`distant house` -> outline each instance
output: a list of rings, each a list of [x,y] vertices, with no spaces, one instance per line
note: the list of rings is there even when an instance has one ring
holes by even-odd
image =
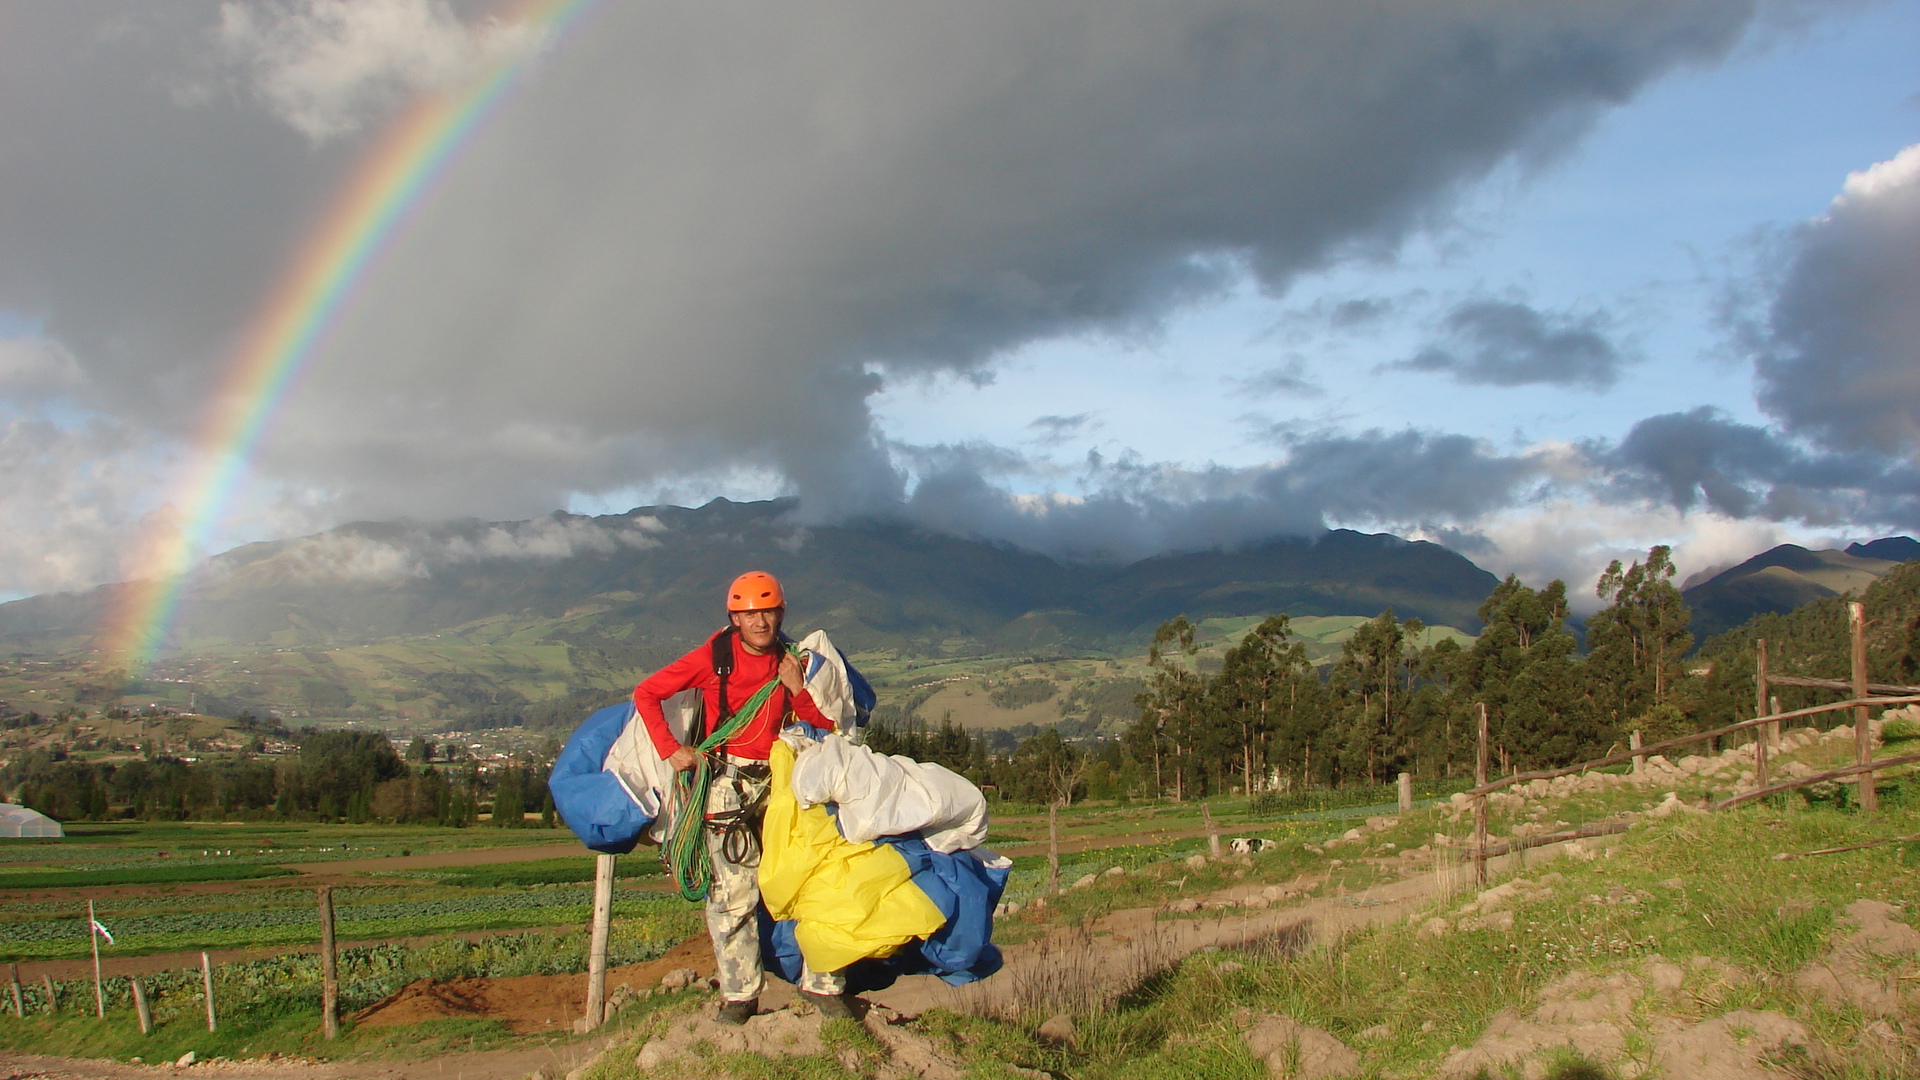
[[[38,812],[16,804],[0,803],[0,838],[62,837],[64,833],[60,824]]]

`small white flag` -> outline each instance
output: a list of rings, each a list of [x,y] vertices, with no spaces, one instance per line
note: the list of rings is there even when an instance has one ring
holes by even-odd
[[[96,920],[90,918],[91,927],[93,931],[106,939],[109,945],[114,944],[114,938],[110,931],[102,924]]]

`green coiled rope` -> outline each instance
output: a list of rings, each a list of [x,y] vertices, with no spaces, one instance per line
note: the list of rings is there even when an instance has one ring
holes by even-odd
[[[732,715],[725,718],[697,747],[697,762],[692,769],[680,771],[675,778],[677,814],[662,850],[662,858],[682,897],[690,901],[704,901],[708,894],[712,874],[711,857],[703,836],[706,820],[705,811],[713,776],[711,753],[724,746],[749,720],[758,715],[779,683],[778,675],[758,690]],[[798,656],[800,650],[787,643],[788,652]]]

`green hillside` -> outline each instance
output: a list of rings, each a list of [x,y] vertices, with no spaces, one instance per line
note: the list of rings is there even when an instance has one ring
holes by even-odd
[[[1740,625],[1756,615],[1784,613],[1820,599],[1847,594],[1857,595],[1901,563],[1896,556],[1911,557],[1916,545],[1909,537],[1879,539],[1868,545],[1853,544],[1848,550],[1811,550],[1792,544],[1780,545],[1685,589],[1684,596],[1694,614],[1693,627],[1698,641]]]
[[[550,703],[560,720],[618,693],[722,624],[717,599],[734,574],[756,565],[782,577],[790,600],[789,630],[825,629],[885,684],[918,685],[936,677],[927,664],[952,664],[977,677],[1020,663],[1113,661],[1095,676],[1048,672],[1062,699],[1101,693],[1098,679],[1125,675],[1159,623],[1180,613],[1203,622],[1208,640],[1223,643],[1272,613],[1289,612],[1319,660],[1337,651],[1344,631],[1387,608],[1441,627],[1476,628],[1475,610],[1496,583],[1491,575],[1438,545],[1346,531],[1275,540],[1237,550],[1167,555],[1120,567],[1067,563],[1012,547],[886,521],[812,527],[796,521],[792,501],[740,504],[719,500],[700,508],[650,507],[598,518],[559,514],[523,522],[357,523],[310,537],[246,546],[213,558],[188,584],[160,661],[138,681],[121,680],[93,649],[122,585],[0,604],[0,698],[22,709],[56,701],[163,705],[216,713],[263,705],[290,716],[419,719],[459,716],[482,723]],[[997,726],[1036,722],[1050,707],[1035,701],[989,709],[978,721]]]

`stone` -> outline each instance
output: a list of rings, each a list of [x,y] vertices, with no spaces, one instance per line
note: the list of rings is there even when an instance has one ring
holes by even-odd
[[[1184,861],[1184,865],[1188,870],[1197,872],[1206,868],[1207,860],[1205,856],[1197,854],[1187,857]]]
[[[1191,913],[1200,910],[1201,902],[1195,898],[1188,897],[1174,900],[1167,905],[1167,911],[1178,913]]]
[[[1362,1063],[1359,1055],[1326,1031],[1300,1023],[1282,1014],[1272,1014],[1257,1021],[1243,1036],[1249,1052],[1265,1060],[1271,1076],[1291,1080],[1312,1080],[1353,1075],[1359,1072]]]
[[[1077,1047],[1077,1034],[1072,1018],[1065,1014],[1058,1014],[1043,1022],[1035,1033],[1036,1039],[1050,1044],[1071,1049]]]
[[[197,1054],[193,1051],[188,1051],[173,1062],[176,1068],[184,1068],[192,1066],[197,1062]]]
[[[1072,883],[1072,889],[1081,889],[1092,885],[1096,883],[1098,879],[1097,875],[1089,873],[1081,876]]]
[[[691,968],[680,968],[668,972],[662,976],[659,986],[663,991],[680,991],[695,985],[699,979],[699,972]]]
[[[1434,917],[1426,920],[1419,929],[1417,936],[1422,937],[1437,937],[1445,935],[1451,928],[1451,924],[1445,918]]]
[[[1462,921],[1463,928],[1484,929],[1503,932],[1509,931],[1513,928],[1515,921],[1514,912],[1504,910],[1495,912],[1470,920]]]
[[[1241,904],[1242,908],[1257,910],[1269,908],[1273,902],[1260,894],[1242,899]]]
[[[1114,866],[1102,872],[1101,876],[1107,878],[1115,878],[1124,876],[1127,872],[1126,868],[1121,866]]]

